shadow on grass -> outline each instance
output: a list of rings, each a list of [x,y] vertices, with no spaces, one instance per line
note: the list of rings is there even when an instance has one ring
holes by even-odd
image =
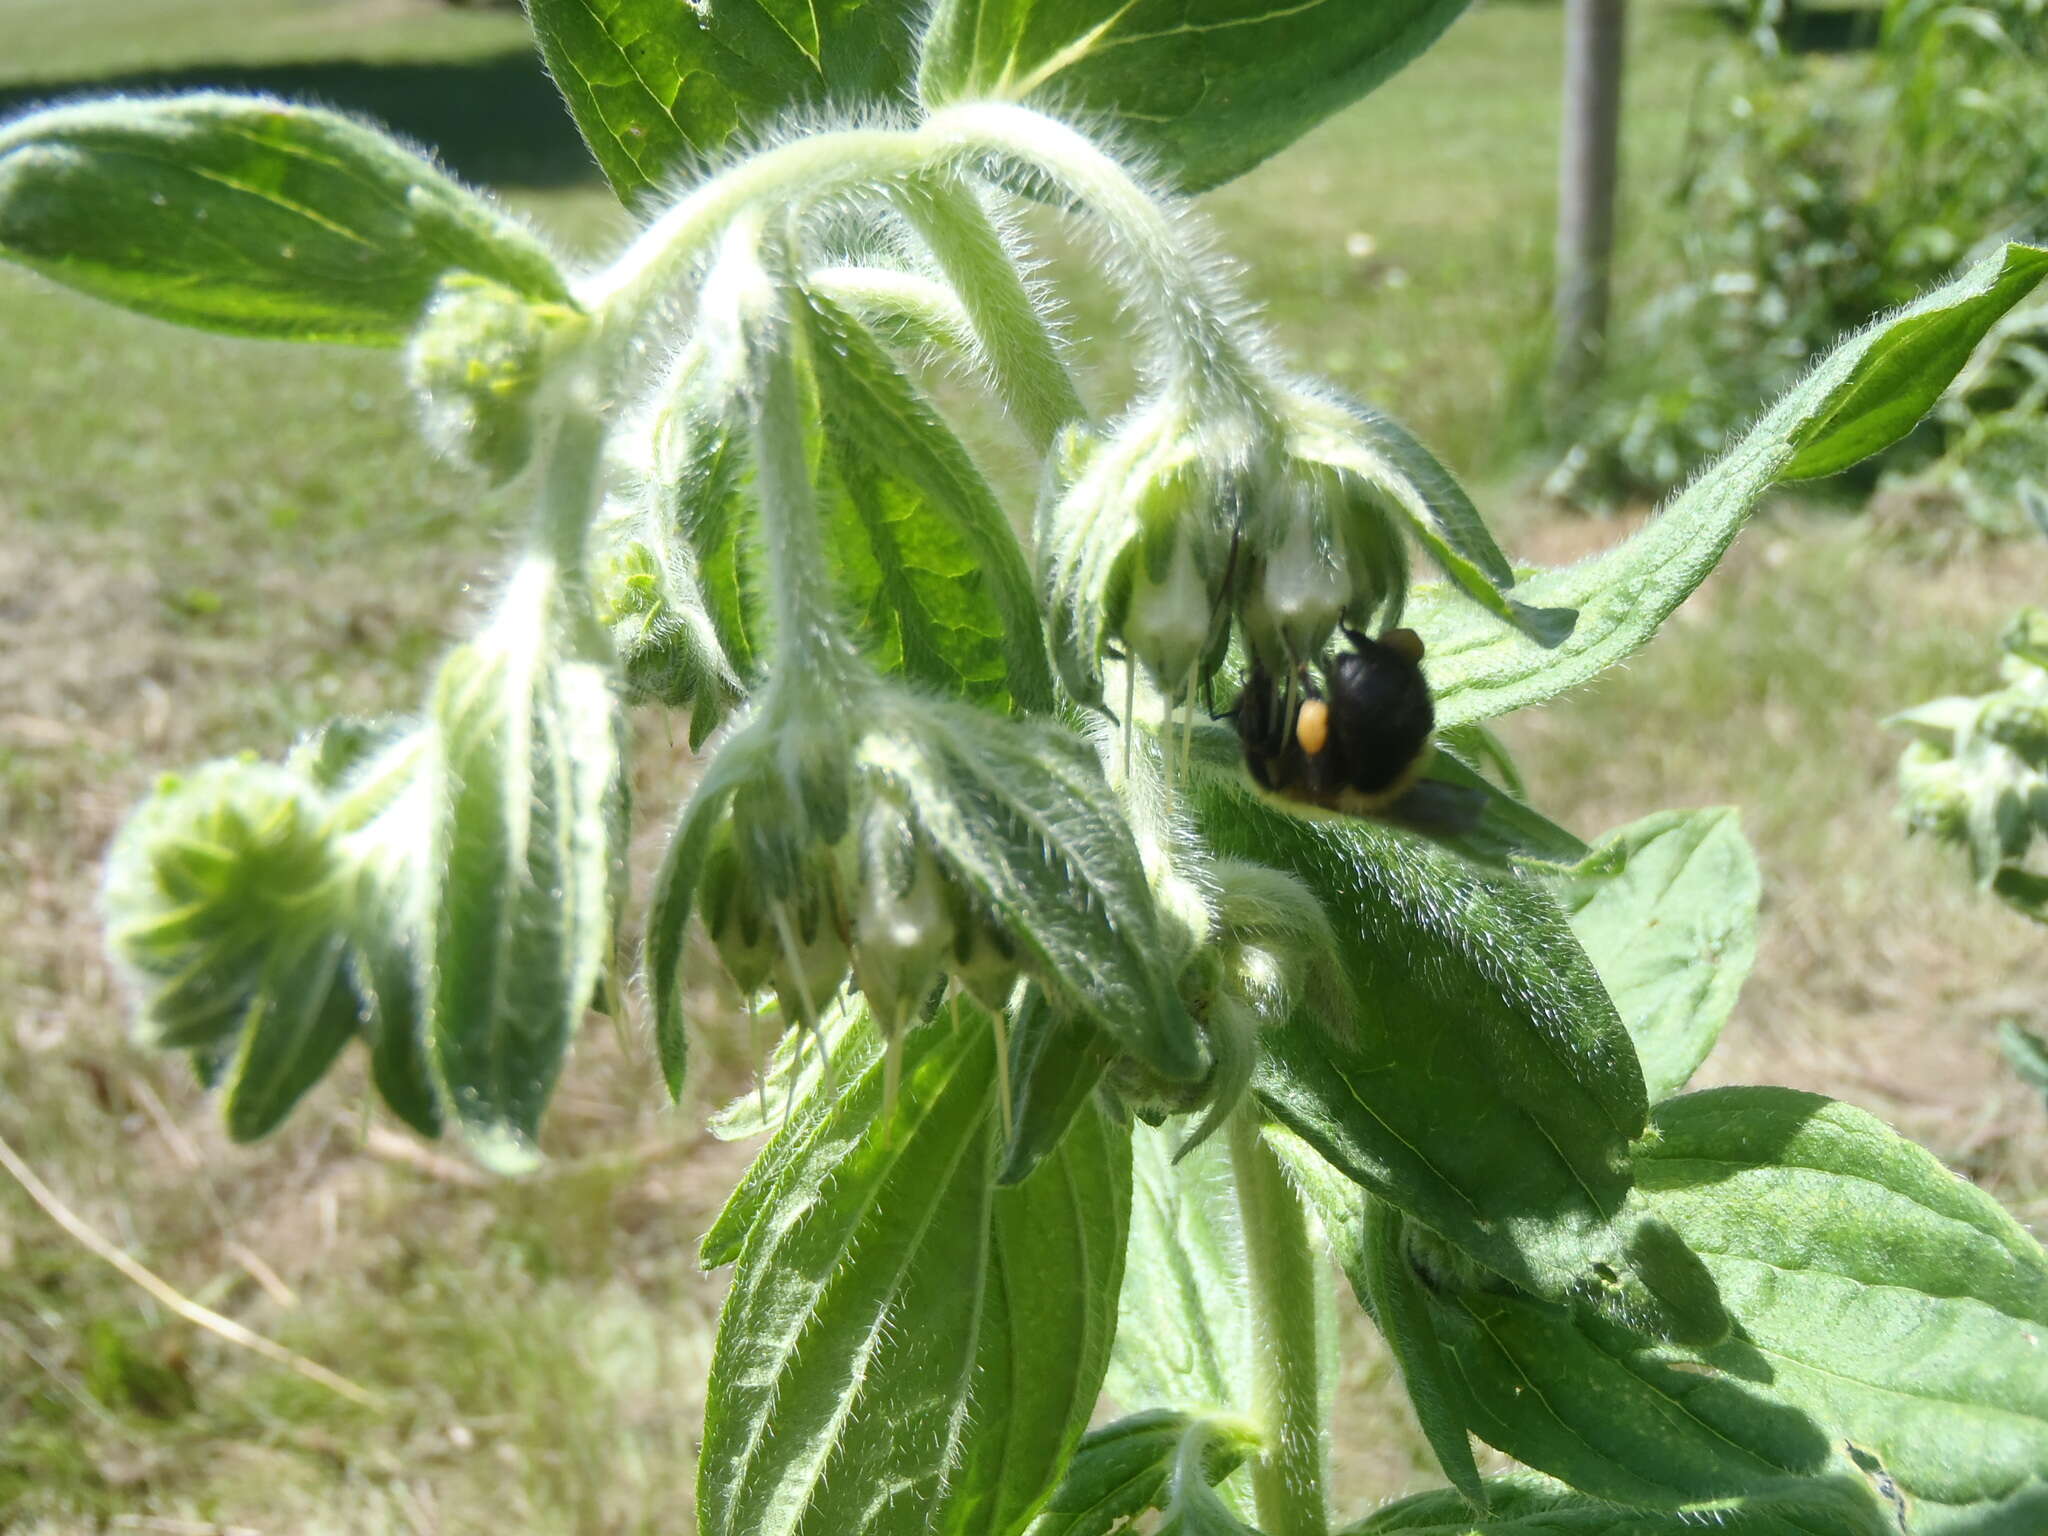
[[[375,63],[345,60],[261,65],[198,65],[175,70],[57,81],[30,81],[0,87],[0,121],[38,104],[117,92],[155,95],[208,88],[269,94],[289,100],[327,106],[376,120],[405,137],[435,149],[449,168],[470,181],[503,186],[554,187],[592,180],[597,172],[555,89],[531,51],[518,49],[464,61]]]

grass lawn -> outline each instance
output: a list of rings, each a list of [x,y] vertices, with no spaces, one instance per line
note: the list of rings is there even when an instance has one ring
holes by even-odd
[[[519,514],[415,445],[392,357],[217,341],[115,314],[5,270],[0,275],[0,933],[0,1132],[86,1220],[193,1296],[378,1389],[387,1406],[368,1412],[178,1322],[62,1234],[10,1180],[0,1180],[0,1526],[34,1530],[624,1533],[686,1530],[703,1378],[721,1280],[699,1274],[694,1246],[746,1156],[701,1136],[703,1102],[742,1085],[750,1044],[711,1033],[690,1106],[665,1109],[639,1027],[588,1032],[553,1112],[544,1174],[497,1186],[369,1113],[356,1068],[317,1091],[276,1138],[231,1149],[180,1065],[130,1049],[96,934],[97,861],[121,817],[158,771],[247,747],[271,754],[330,714],[412,709],[431,663],[487,594]],[[1542,807],[1588,835],[1659,807],[1739,803],[1767,875],[1761,965],[1706,1080],[1778,1080],[1838,1093],[1881,1112],[2004,1196],[2039,1232],[2048,1221],[2048,1115],[1997,1064],[1989,1027],[2001,1014],[2048,1015],[2039,933],[1967,891],[1955,865],[1899,838],[1890,814],[1890,709],[1989,679],[1992,639],[2012,605],[2048,595],[2048,548],[1986,546],[1914,522],[1783,509],[1764,522],[1654,648],[1592,690],[1507,726]],[[1558,46],[1555,8],[1514,2],[1476,10],[1411,72],[1206,205],[1295,356],[1401,413],[1477,484],[1517,554],[1566,560],[1620,535],[1620,525],[1559,518],[1521,493],[1528,390],[1541,349]],[[283,79],[357,80],[348,59],[395,61],[486,92],[520,36],[517,20],[406,0],[0,0],[0,88],[125,72],[290,67]],[[1693,81],[1721,43],[1684,14],[1645,6],[1632,20],[1627,291],[1654,286],[1657,196],[1677,152]],[[1336,1460],[1347,1509],[1430,1481],[1425,1453],[1362,1322],[1352,1327]],[[567,184],[550,168],[507,195],[576,248],[598,249],[624,222],[600,187]],[[643,871],[690,771],[664,720],[638,721]],[[1083,301],[1073,324],[1115,376],[1115,316]]]

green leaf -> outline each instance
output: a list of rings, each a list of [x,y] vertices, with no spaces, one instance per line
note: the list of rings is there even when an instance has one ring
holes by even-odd
[[[1359,1276],[1370,1299],[1370,1311],[1395,1360],[1420,1425],[1440,1468],[1473,1509],[1486,1511],[1487,1499],[1470,1445],[1461,1390],[1439,1340],[1420,1285],[1401,1245],[1402,1214],[1386,1202],[1366,1197],[1359,1251]]]
[[[1626,1031],[1553,900],[1522,882],[1491,877],[1452,855],[1362,822],[1298,819],[1249,797],[1233,779],[1198,780],[1200,827],[1219,855],[1260,861],[1292,873],[1322,900],[1336,933],[1357,1006],[1348,1020],[1300,1014],[1289,1028],[1264,1032],[1255,1089],[1275,1116],[1360,1186],[1399,1207],[1491,1268],[1545,1295],[1604,1294],[1614,1286],[1596,1266],[1633,1284],[1627,1233],[1615,1227],[1629,1187],[1628,1144],[1643,1128],[1647,1100]]]
[[[1248,1287],[1238,1213],[1227,1153],[1217,1141],[1206,1141],[1175,1162],[1185,1129],[1138,1127],[1133,1129],[1133,1198],[1129,1252],[1124,1273],[1119,1326],[1105,1390],[1123,1405],[1158,1404],[1199,1417],[1246,1414],[1250,1407]]]
[[[1756,866],[1734,810],[1659,813],[1611,833],[1577,866],[1549,881],[1630,1031],[1652,1101],[1678,1093],[1718,1039],[1754,961],[1760,887]]]
[[[536,300],[566,301],[565,283],[552,257],[531,233],[383,132],[337,114],[256,97],[200,94],[91,102],[34,112],[0,130],[0,254],[88,294],[158,318],[236,335],[390,346],[404,340],[446,272],[468,270]]]
[[[581,598],[558,590],[552,564],[535,559],[518,570],[487,632],[444,661],[431,701],[442,782],[434,817],[433,961],[428,1023],[433,1065],[447,1102],[480,1158],[507,1171],[531,1166],[540,1115],[611,950],[615,859],[622,857],[621,719],[605,668],[558,654],[566,607]]]
[[[1116,1421],[1083,1437],[1056,1492],[1030,1529],[1030,1536],[1110,1536],[1147,1510],[1165,1506],[1177,1457],[1190,1431],[1204,1436],[1203,1475],[1212,1484],[1227,1478],[1257,1446],[1246,1431],[1233,1432],[1228,1425],[1169,1410],[1149,1410]]]
[[[1463,0],[1319,0],[1279,5],[1270,0],[1212,0],[1192,10],[1183,0],[940,0],[926,35],[916,83],[923,101],[935,105],[974,98],[1027,102],[1105,125],[1152,156],[1175,184],[1192,191],[1227,181],[1289,144],[1332,113],[1367,93],[1428,47],[1463,9]]]
[[[1009,1020],[1010,1132],[1002,1154],[999,1183],[1009,1185],[1023,1181],[1057,1145],[1077,1115],[1082,1114],[1115,1053],[1105,1035],[1084,1016],[1051,1007],[1040,988],[1031,985]]]
[[[1438,583],[1415,590],[1407,619],[1427,640],[1426,674],[1436,695],[1439,729],[1449,729],[1538,703],[1585,681],[1637,651],[1716,565],[1764,492],[1782,480],[1834,471],[1886,446],[1907,431],[1953,377],[1974,344],[2048,273],[2048,249],[2008,244],[1952,281],[1845,341],[1761,419],[1747,435],[1636,535],[1579,565],[1527,575],[1515,586],[1516,599],[1533,608],[1578,609],[1579,617],[1569,636],[1549,649],[1472,603],[1463,591]]]
[[[1637,1153],[1638,1200],[1652,1219],[1693,1252],[1734,1320],[1728,1338],[1705,1348],[1658,1343],[1595,1315],[1565,1313],[1507,1289],[1471,1287],[1445,1272],[1428,1273],[1438,1326],[1465,1381],[1475,1432],[1512,1455],[1597,1497],[1662,1508],[1755,1491],[1784,1476],[1856,1470],[1896,1487],[1914,1510],[1914,1530],[1973,1529],[1966,1509],[2016,1497],[2048,1466],[2048,1362],[2038,1342],[2048,1321],[2048,1256],[1995,1202],[1867,1114],[1817,1096],[1776,1088],[1724,1088],[1664,1102]]]
[[[1999,1021],[1997,1031],[2001,1049],[2007,1061],[2022,1081],[2048,1098],[2048,1041],[2022,1026],[2015,1020],[2009,1018]]]
[[[994,1037],[985,1028],[950,1029],[942,1017],[905,1037],[901,1089],[886,1106],[879,1058],[824,1108],[813,1134],[793,1120],[764,1154],[792,1135],[799,1140],[747,1229],[720,1322],[709,1385],[698,1499],[704,1536],[786,1536],[790,1533],[1009,1533],[1021,1529],[1049,1493],[1093,1411],[1107,1357],[1129,1213],[1127,1134],[1102,1114],[1085,1116],[1031,1181],[995,1190]]]
[[[1499,1477],[1485,1480],[1493,1515],[1476,1521],[1449,1490],[1427,1492],[1388,1505],[1339,1536],[1586,1536],[1696,1536],[1704,1530],[1719,1536],[1898,1536],[1901,1528],[1892,1510],[1863,1481],[1847,1475],[1826,1479],[1794,1479],[1745,1497],[1695,1505],[1683,1511],[1659,1515],[1619,1507],[1542,1480],[1525,1477]]]
[[[1001,708],[1012,699],[1029,712],[1046,713],[1053,707],[1053,689],[1035,587],[1018,538],[970,455],[931,404],[868,332],[837,306],[812,291],[798,310],[807,330],[827,449],[844,499],[830,518],[836,570],[868,632],[864,646],[885,670],[899,669],[941,690]]]
[[[332,934],[289,945],[270,957],[263,991],[253,1000],[242,1028],[239,1046],[223,1080],[223,1117],[230,1136],[241,1143],[256,1140],[276,1128],[306,1091],[316,1083],[355,1033],[357,1003],[343,975],[348,943],[342,935]]]
[[[862,740],[856,757],[861,771],[892,783],[948,877],[1010,936],[1032,976],[1056,1005],[1089,1018],[1125,1050],[1173,1081],[1198,1081],[1206,1067],[1193,1024],[1175,991],[1149,881],[1118,801],[1104,782],[1094,752],[1063,727],[1000,718],[961,704],[898,697]]]
[[[714,5],[679,5],[663,0],[531,0],[527,10],[545,61],[605,176],[628,206],[644,207],[657,187],[704,163],[731,142],[749,140],[802,106],[875,104],[900,97],[908,83],[921,4],[908,0],[723,0]]]

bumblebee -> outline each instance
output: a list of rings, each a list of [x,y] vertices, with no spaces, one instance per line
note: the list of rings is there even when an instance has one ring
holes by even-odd
[[[1306,665],[1283,681],[1255,661],[1233,712],[1248,771],[1259,787],[1280,797],[1347,814],[1412,819],[1406,812],[1427,809],[1412,802],[1429,785],[1417,783],[1430,756],[1435,717],[1432,697],[1421,669],[1423,643],[1412,629],[1391,629],[1377,639],[1346,629],[1347,649],[1322,664],[1320,681]]]

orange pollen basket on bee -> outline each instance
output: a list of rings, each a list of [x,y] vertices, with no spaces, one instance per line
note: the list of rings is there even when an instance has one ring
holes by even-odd
[[[1296,740],[1304,752],[1311,757],[1319,755],[1327,744],[1329,732],[1329,712],[1327,703],[1319,699],[1310,699],[1302,703],[1298,712],[1295,729]]]

